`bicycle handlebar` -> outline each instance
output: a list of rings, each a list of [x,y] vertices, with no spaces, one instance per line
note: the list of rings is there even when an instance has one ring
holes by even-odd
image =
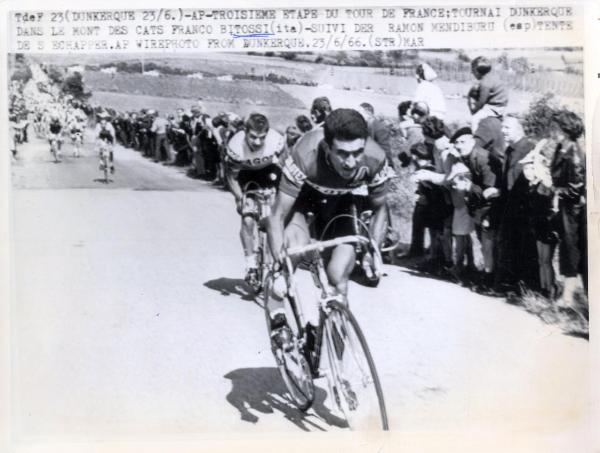
[[[260,188],[262,189],[252,189],[243,191],[243,196],[244,198],[250,195],[264,200],[271,196],[275,195],[276,192],[275,189],[264,189]]]
[[[365,237],[356,235],[349,235],[336,238],[330,240],[314,242],[308,245],[290,248],[286,250],[286,255],[290,257],[296,255],[303,254],[307,252],[316,251],[322,252],[323,250],[344,244],[350,244],[361,243],[366,244],[370,243],[369,239]]]

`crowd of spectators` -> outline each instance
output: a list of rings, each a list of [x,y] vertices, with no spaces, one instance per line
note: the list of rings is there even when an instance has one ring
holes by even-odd
[[[564,307],[572,307],[579,281],[587,291],[586,205],[585,192],[585,156],[580,145],[584,133],[583,122],[578,115],[565,109],[557,109],[553,115],[551,133],[541,140],[528,135],[520,118],[507,113],[509,90],[496,76],[489,60],[479,56],[472,61],[474,83],[467,96],[467,103],[471,116],[458,125],[447,123],[447,108],[443,92],[436,82],[437,74],[428,64],[422,62],[416,69],[417,89],[412,98],[398,104],[398,118],[394,125],[376,114],[372,104],[365,103],[355,106],[368,123],[370,137],[403,167],[408,167],[416,188],[410,247],[404,257],[411,260],[419,270],[448,278],[487,294],[502,295],[532,290]],[[244,127],[243,117],[231,112],[221,112],[211,117],[199,99],[187,110],[180,108],[171,114],[151,109],[123,112],[97,106],[86,109],[91,118],[108,113],[111,117],[117,140],[121,145],[138,150],[150,159],[169,165],[188,167],[190,175],[220,184],[225,184],[223,160],[228,139]],[[286,148],[291,149],[303,133],[320,126],[333,108],[327,97],[317,97],[310,109],[311,118],[301,114],[285,131]],[[404,150],[395,156],[391,136],[399,133]],[[563,280],[560,288],[555,273],[555,260]],[[476,248],[481,250],[481,263],[477,262]]]
[[[399,123],[407,151],[397,156],[404,167],[414,167],[413,179],[417,185],[415,207],[413,212],[411,245],[405,257],[420,260],[416,266],[423,271],[446,277],[490,295],[521,294],[525,291],[534,291],[555,302],[558,307],[574,308],[575,292],[581,283],[587,291],[585,156],[580,146],[584,131],[582,118],[567,109],[555,109],[547,138],[527,136],[521,117],[507,113],[509,91],[496,76],[490,63],[484,56],[472,60],[472,72],[475,80],[466,100],[472,117],[457,126],[444,123],[445,111],[433,69],[424,63],[417,68],[418,89],[413,100],[400,103],[398,107]],[[483,262],[476,268],[474,246],[479,243]],[[556,248],[559,273],[564,277],[560,286],[554,270]],[[429,237],[429,249],[424,249],[425,230]]]

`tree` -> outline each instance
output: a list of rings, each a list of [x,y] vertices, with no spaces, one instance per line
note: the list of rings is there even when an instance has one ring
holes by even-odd
[[[55,66],[51,65],[52,66],[48,66],[47,71],[46,71],[49,78],[52,82],[58,84],[62,84],[64,79],[63,72]]]
[[[545,94],[535,99],[530,105],[526,114],[523,119],[522,123],[526,133],[529,135],[539,139],[550,136],[551,120],[553,115],[558,109],[554,101],[554,93],[545,93]]]
[[[88,99],[91,95],[91,93],[85,91],[82,75],[78,72],[74,72],[74,73],[67,77],[64,81],[62,85],[62,92],[66,94],[70,94],[74,98],[80,100],[84,100]]]
[[[12,70],[11,80],[16,80],[25,83],[31,79],[32,73],[30,67],[26,63],[17,60]]]

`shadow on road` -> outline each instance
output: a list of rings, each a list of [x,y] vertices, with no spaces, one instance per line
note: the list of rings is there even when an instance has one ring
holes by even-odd
[[[272,414],[279,411],[288,420],[299,428],[305,431],[326,431],[322,424],[343,428],[348,426],[344,420],[332,414],[324,405],[326,394],[325,390],[315,386],[315,399],[310,413],[301,412],[287,397],[287,391],[277,368],[263,368],[249,368],[237,369],[223,376],[232,381],[232,388],[226,397],[227,401],[239,411],[242,420],[251,423],[257,423],[260,418],[251,411],[266,414]]]
[[[228,296],[233,294],[239,296],[242,300],[256,302],[255,298],[251,290],[242,279],[237,279],[223,277],[215,279],[203,283],[208,288],[217,291],[224,296]]]

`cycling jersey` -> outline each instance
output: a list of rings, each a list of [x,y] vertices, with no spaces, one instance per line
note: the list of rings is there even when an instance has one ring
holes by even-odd
[[[60,133],[62,129],[62,124],[59,122],[61,121],[53,121],[49,123],[49,132],[53,134],[58,134]]]
[[[237,173],[241,170],[259,170],[273,163],[277,163],[284,148],[284,139],[276,130],[269,129],[262,147],[256,151],[251,150],[246,141],[245,136],[245,131],[238,131],[228,142],[226,153],[226,161],[233,172]]]
[[[102,140],[106,140],[110,143],[114,143],[115,132],[114,128],[111,123],[107,123],[104,127],[99,123],[96,127],[95,134],[97,138]]]
[[[393,175],[393,171],[387,163],[385,152],[372,139],[367,138],[364,149],[364,154],[361,165],[351,179],[346,179],[337,173],[328,160],[323,129],[316,129],[305,134],[296,145],[284,163],[282,180],[280,186],[281,191],[295,198],[299,196],[303,188],[308,187],[319,193],[324,197],[339,196],[351,193],[366,185],[371,200],[378,200],[385,196],[387,189],[386,182],[389,177]]]

